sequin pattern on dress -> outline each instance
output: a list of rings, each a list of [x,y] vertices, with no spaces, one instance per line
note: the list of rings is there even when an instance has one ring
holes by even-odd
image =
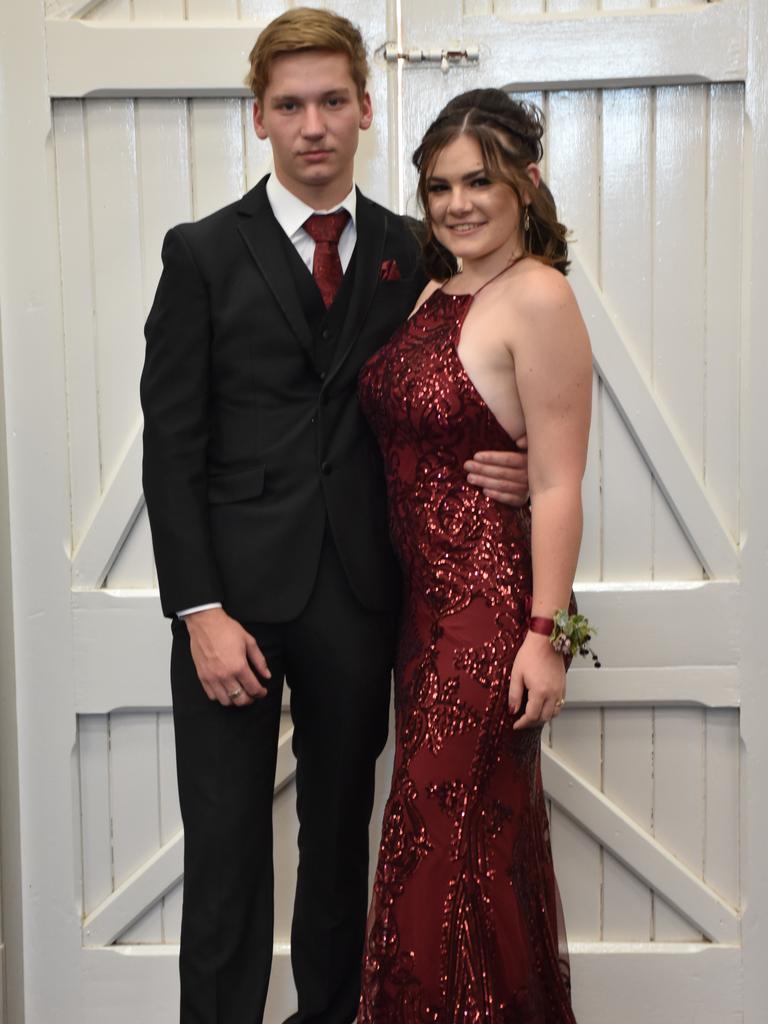
[[[573,1024],[567,957],[553,868],[540,770],[540,730],[513,731],[507,697],[510,668],[523,637],[532,590],[529,511],[498,505],[467,482],[463,464],[477,451],[514,447],[464,371],[457,350],[460,330],[473,298],[437,290],[364,368],[360,382],[360,401],[379,442],[386,467],[391,537],[403,570],[404,600],[395,677],[396,749],[391,790],[385,813],[366,942],[359,1024]]]

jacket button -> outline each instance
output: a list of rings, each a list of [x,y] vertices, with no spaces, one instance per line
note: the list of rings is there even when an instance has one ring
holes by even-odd
[[[326,377],[326,372],[324,371],[318,371],[318,376],[321,381],[324,381]]]
[[[328,328],[324,328],[321,333],[322,339],[327,341],[331,336],[331,332]]]
[[[330,475],[332,468],[330,463],[326,461],[323,461],[320,468],[323,475]]]

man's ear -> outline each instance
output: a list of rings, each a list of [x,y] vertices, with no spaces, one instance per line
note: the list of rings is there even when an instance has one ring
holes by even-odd
[[[373,108],[369,92],[365,92],[362,98],[360,105],[361,109],[360,122],[359,126],[361,130],[365,130],[369,128],[373,120]]]
[[[268,137],[268,134],[264,126],[261,107],[258,100],[255,100],[253,104],[253,109],[252,113],[254,130],[258,138],[265,141]]]

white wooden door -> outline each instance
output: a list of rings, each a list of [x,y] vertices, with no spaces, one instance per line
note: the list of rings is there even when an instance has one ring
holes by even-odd
[[[375,126],[363,140],[358,181],[373,198],[405,209],[414,191],[408,157],[424,126],[448,96],[480,83],[533,93],[549,117],[546,175],[576,239],[573,280],[591,329],[596,356],[595,417],[579,590],[583,605],[599,624],[603,670],[573,672],[568,709],[547,737],[546,784],[552,800],[553,836],[573,955],[575,995],[580,1024],[762,1021],[768,983],[760,966],[759,910],[768,913],[767,885],[740,851],[768,838],[757,778],[768,769],[757,725],[768,722],[758,616],[768,589],[759,569],[767,543],[765,482],[756,465],[768,421],[760,399],[768,373],[752,324],[766,320],[766,297],[750,283],[768,226],[768,209],[754,182],[768,180],[763,50],[768,18],[760,0],[676,5],[580,0],[338,0],[330,5],[361,23],[371,52]],[[269,166],[268,151],[254,140],[242,81],[246,55],[260,26],[291,3],[271,0],[5,0],[13,15],[0,42],[12,102],[0,107],[3,166],[0,296],[8,430],[18,709],[26,1022],[153,1023],[175,1019],[182,841],[176,799],[167,675],[168,629],[160,615],[139,477],[138,377],[143,355],[142,324],[158,278],[161,235],[171,223],[203,215],[249,188]],[[293,1006],[287,945],[296,853],[288,723],[286,719],[276,789],[277,930],[269,1022]],[[478,49],[480,63],[441,67],[384,57],[386,52]]]

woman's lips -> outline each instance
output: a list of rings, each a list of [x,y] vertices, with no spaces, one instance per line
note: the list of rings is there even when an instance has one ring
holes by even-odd
[[[485,222],[462,222],[462,223],[446,225],[449,230],[458,234],[470,234],[483,227]]]

